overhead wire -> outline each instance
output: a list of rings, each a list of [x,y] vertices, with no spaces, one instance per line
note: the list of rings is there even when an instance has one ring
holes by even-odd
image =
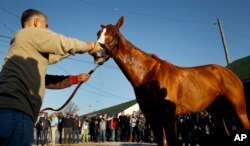
[[[242,38],[249,40],[250,40],[250,37],[249,37],[238,32],[234,31],[227,27],[223,26],[223,28],[232,33],[237,35]]]
[[[0,19],[0,23],[6,28],[13,33],[14,33],[14,30],[11,28],[6,24],[2,21]]]
[[[9,36],[1,35],[0,33],[0,37],[5,38],[11,39],[11,37]]]
[[[20,17],[16,14],[4,8],[0,7],[0,11],[1,10],[19,19]]]
[[[174,18],[173,17],[161,16],[149,14],[136,11],[134,11],[122,9],[108,5],[106,5],[103,3],[97,3],[91,2],[87,0],[81,0],[79,1],[85,2],[85,3],[93,6],[111,9],[111,10],[115,11],[119,12],[118,11],[127,13],[131,14],[136,15],[147,17],[155,18],[159,19],[163,19],[171,21],[181,22],[186,23],[192,23],[209,24],[214,24],[214,22],[205,21],[199,20],[189,20]]]

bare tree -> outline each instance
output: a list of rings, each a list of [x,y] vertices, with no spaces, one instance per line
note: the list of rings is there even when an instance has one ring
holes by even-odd
[[[62,108],[62,113],[64,113],[64,115],[69,114],[76,114],[80,109],[78,105],[71,101],[70,101],[67,106],[63,109]]]

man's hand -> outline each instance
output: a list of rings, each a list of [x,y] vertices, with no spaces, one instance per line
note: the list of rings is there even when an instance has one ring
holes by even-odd
[[[96,42],[87,42],[89,49],[88,51],[90,51],[94,49],[95,43]]]
[[[89,52],[90,55],[92,55],[101,50],[103,50],[103,49],[98,42],[95,42],[93,47]],[[92,45],[93,45],[93,44],[92,43]]]
[[[78,75],[78,82],[86,82],[90,77],[91,76],[87,73],[82,73]]]

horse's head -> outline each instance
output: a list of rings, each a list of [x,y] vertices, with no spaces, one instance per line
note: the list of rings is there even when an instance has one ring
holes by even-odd
[[[109,24],[107,25],[101,25],[101,30],[98,31],[97,36],[97,41],[104,50],[104,51],[101,53],[106,55],[100,55],[101,57],[103,59],[100,59],[100,57],[94,57],[95,61],[96,62],[100,62],[96,60],[108,60],[105,58],[109,58],[111,55],[113,51],[113,50],[117,49],[119,42],[120,38],[120,34],[119,30],[123,23],[124,18],[125,17],[121,16],[118,21],[116,25]]]

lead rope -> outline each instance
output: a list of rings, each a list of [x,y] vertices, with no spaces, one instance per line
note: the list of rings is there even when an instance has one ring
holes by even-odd
[[[50,108],[50,107],[42,109],[41,112],[48,110],[55,111],[59,111],[63,109],[72,99],[78,90],[81,86],[83,82],[80,82],[74,90],[67,100],[60,108],[56,109]],[[88,72],[89,75],[93,74],[95,71],[100,65],[97,65],[96,67]]]

